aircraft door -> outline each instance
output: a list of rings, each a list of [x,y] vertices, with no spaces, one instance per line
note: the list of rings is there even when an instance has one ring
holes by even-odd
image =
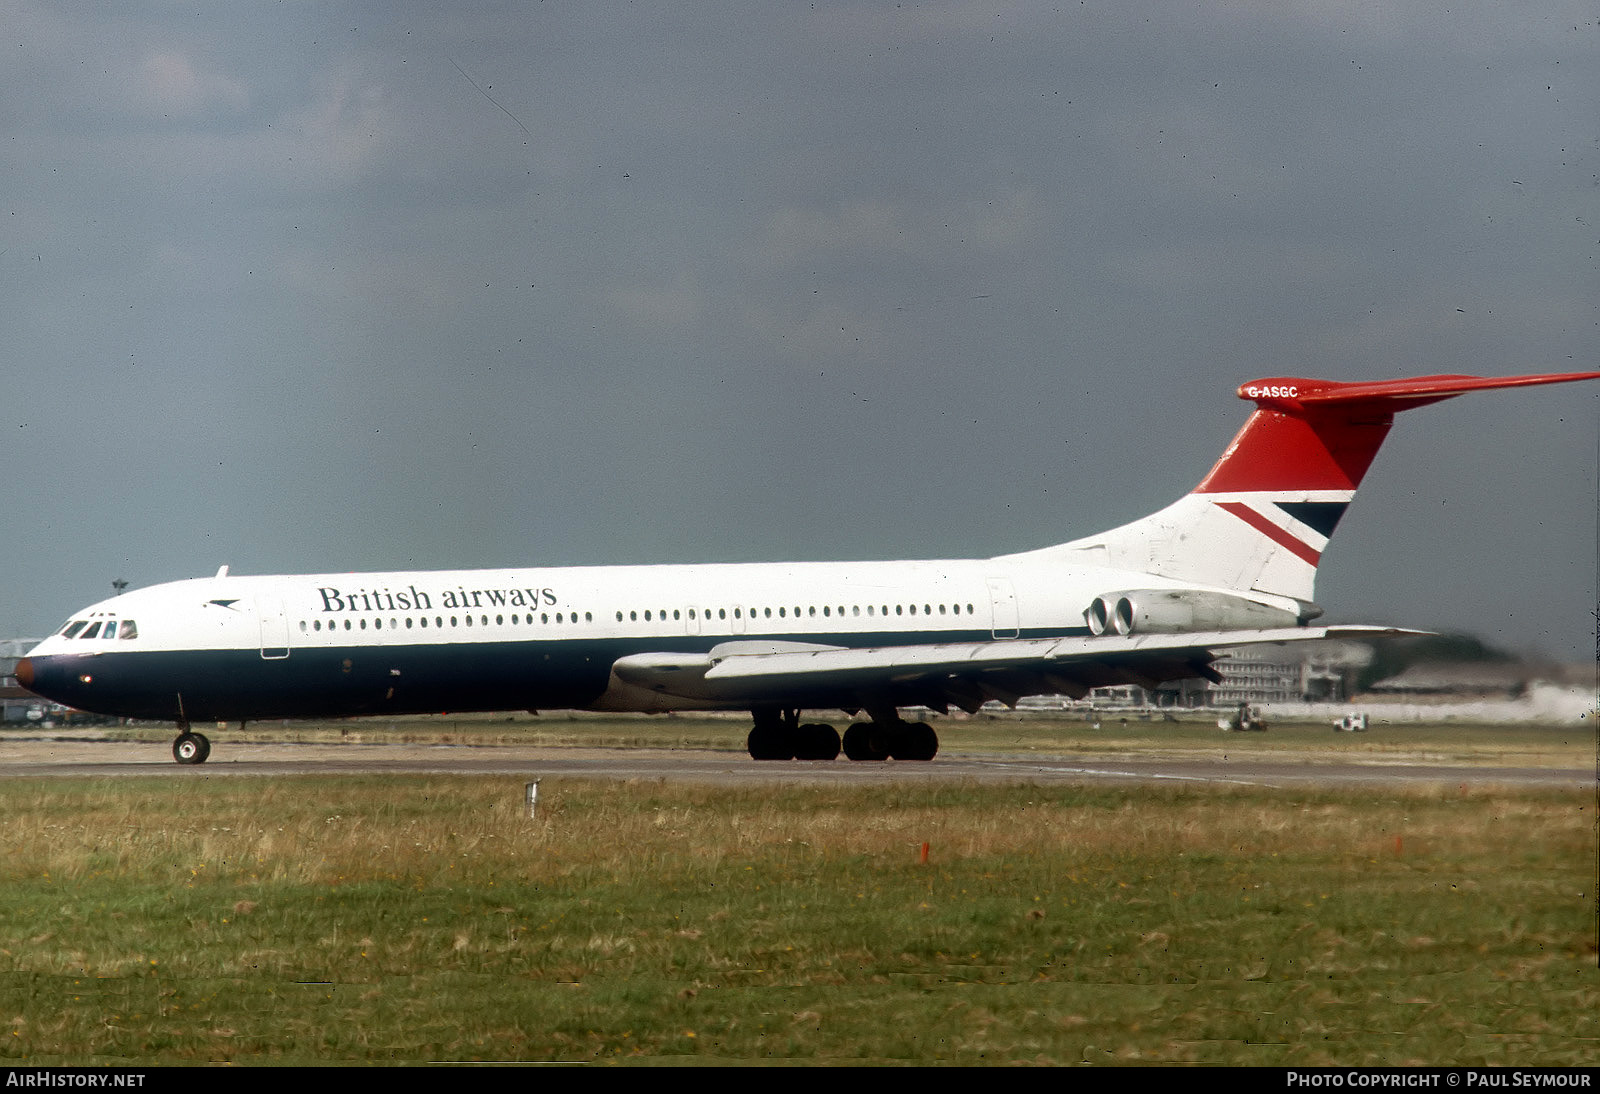
[[[1019,621],[1017,600],[1014,589],[1009,579],[991,577],[986,580],[990,601],[992,625],[992,637],[996,639],[1013,639],[1019,637]]]
[[[289,657],[289,627],[282,599],[275,593],[267,593],[258,597],[256,603],[260,632],[260,654],[263,659],[283,659]]]

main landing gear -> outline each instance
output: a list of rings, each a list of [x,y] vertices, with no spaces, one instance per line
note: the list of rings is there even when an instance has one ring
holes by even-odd
[[[927,722],[907,723],[895,717],[850,725],[842,738],[832,726],[819,723],[801,724],[798,710],[759,709],[753,712],[755,723],[747,739],[748,752],[754,760],[835,760],[841,751],[852,761],[882,761],[889,760],[931,761],[938,752],[937,734]]]

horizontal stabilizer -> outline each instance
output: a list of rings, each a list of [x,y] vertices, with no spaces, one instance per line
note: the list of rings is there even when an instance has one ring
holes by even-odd
[[[1562,374],[1536,374],[1502,377],[1479,377],[1464,375],[1442,375],[1378,381],[1342,382],[1300,378],[1275,378],[1252,381],[1238,388],[1238,397],[1291,413],[1342,404],[1380,404],[1389,412],[1403,411],[1475,391],[1552,384],[1600,378],[1600,372]]]

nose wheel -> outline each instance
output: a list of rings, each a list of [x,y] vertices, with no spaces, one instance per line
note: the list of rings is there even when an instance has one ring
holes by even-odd
[[[204,763],[210,754],[211,745],[207,737],[201,734],[185,730],[179,734],[173,743],[172,750],[175,761],[183,765],[195,765]]]

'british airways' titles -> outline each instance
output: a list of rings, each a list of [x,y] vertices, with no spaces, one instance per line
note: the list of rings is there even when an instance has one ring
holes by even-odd
[[[457,609],[503,607],[533,608],[541,605],[552,606],[559,602],[552,588],[468,589],[463,587],[428,592],[411,585],[406,590],[376,589],[362,589],[346,592],[334,587],[319,587],[317,591],[321,598],[323,611],[331,613],[383,611],[433,610],[436,598],[440,609]]]

